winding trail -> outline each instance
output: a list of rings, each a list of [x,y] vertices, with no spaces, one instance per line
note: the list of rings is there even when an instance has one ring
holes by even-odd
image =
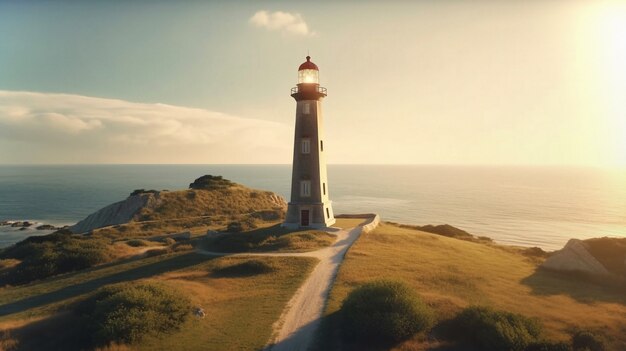
[[[274,334],[266,350],[276,351],[307,350],[312,343],[316,331],[319,326],[327,298],[341,263],[347,250],[363,231],[361,226],[354,228],[348,229],[337,232],[337,240],[332,246],[312,252],[308,256],[317,257],[320,261],[307,279],[297,291],[288,303],[279,319],[274,325]]]
[[[264,351],[292,351],[296,350],[305,351],[311,346],[316,331],[319,326],[327,298],[341,263],[347,251],[363,231],[363,225],[349,229],[343,229],[333,233],[338,237],[335,243],[328,247],[314,251],[297,253],[248,253],[228,254],[199,250],[198,252],[206,255],[221,256],[227,255],[236,256],[277,256],[310,257],[318,258],[319,262],[306,280],[295,293],[286,306],[278,321],[274,323],[272,336]]]

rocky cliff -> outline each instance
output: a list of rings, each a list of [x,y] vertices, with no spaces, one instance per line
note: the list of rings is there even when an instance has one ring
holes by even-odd
[[[582,240],[574,239],[570,239],[564,247],[564,248],[551,255],[542,265],[542,267],[555,270],[564,271],[576,271],[596,275],[608,275],[609,273],[607,269],[588,251],[588,247]]]
[[[611,238],[606,237],[583,240],[570,239],[562,249],[550,255],[543,263],[542,267],[554,270],[561,271],[580,272],[594,276],[620,276],[626,278],[626,238]]]
[[[131,195],[126,199],[107,206],[93,213],[69,228],[73,233],[83,233],[98,228],[113,225],[126,223],[132,220],[136,214],[146,207],[154,206],[158,194],[147,193],[145,194]]]

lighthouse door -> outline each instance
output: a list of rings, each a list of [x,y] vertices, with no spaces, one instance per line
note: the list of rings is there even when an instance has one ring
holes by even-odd
[[[309,210],[301,210],[301,226],[309,226]]]

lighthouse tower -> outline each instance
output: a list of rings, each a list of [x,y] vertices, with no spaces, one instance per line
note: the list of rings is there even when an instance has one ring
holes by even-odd
[[[329,195],[326,164],[321,99],[327,96],[325,88],[319,86],[319,68],[306,56],[306,62],[300,65],[298,72],[298,85],[291,89],[291,96],[297,101],[292,175],[291,197],[285,222],[283,226],[290,228],[306,227],[317,228],[329,227],[335,223],[333,212]]]

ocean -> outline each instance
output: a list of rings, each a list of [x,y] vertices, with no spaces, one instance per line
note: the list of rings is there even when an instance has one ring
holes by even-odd
[[[626,237],[626,170],[608,170],[585,168],[388,165],[329,165],[329,191],[335,213],[379,213],[384,220],[418,225],[447,223],[476,235],[489,236],[498,243],[540,247],[547,250],[559,249],[571,238],[586,238],[604,236]],[[74,223],[102,207],[125,198],[135,189],[184,189],[196,178],[205,174],[219,175],[250,187],[273,191],[289,199],[291,165],[55,165],[15,166],[2,165],[0,169],[0,220],[27,220],[58,225]],[[0,247],[5,247],[30,235],[45,234],[50,231],[23,230],[2,226],[0,230]]]

